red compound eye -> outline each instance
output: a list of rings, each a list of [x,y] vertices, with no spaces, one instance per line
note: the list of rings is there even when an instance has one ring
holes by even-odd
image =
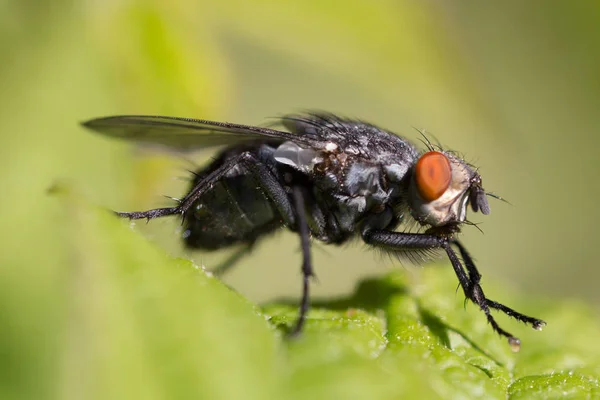
[[[426,153],[421,156],[416,165],[415,175],[417,188],[420,195],[423,199],[429,202],[437,199],[443,194],[450,184],[452,176],[451,165],[448,159],[443,153],[432,151]]]

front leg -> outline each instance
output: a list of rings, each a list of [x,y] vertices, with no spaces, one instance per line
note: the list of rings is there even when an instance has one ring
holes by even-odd
[[[428,234],[417,234],[393,232],[381,230],[372,230],[366,229],[362,235],[364,241],[368,244],[382,248],[389,251],[412,249],[431,249],[440,248],[444,250],[448,256],[466,297],[479,306],[486,316],[488,321],[494,330],[499,334],[506,337],[513,351],[518,351],[520,347],[520,340],[516,337],[501,328],[490,313],[490,308],[496,309],[527,324],[538,330],[545,325],[544,321],[521,314],[497,302],[487,299],[479,283],[481,277],[475,266],[473,261],[462,245],[454,240],[445,236],[439,236]],[[467,270],[466,272],[459,258],[452,248],[453,244],[457,246],[465,263]]]
[[[514,310],[500,303],[494,301],[488,298],[486,302],[489,307],[503,312],[509,316],[527,324],[530,324],[535,330],[541,330],[546,324],[544,321],[536,318],[529,317]],[[463,245],[457,240],[453,240],[452,243],[458,248],[466,268],[470,277],[475,276],[478,283],[481,277],[481,276],[477,270],[473,260]]]

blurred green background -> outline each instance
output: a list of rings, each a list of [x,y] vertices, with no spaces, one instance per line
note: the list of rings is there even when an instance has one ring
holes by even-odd
[[[56,182],[64,182],[99,206],[122,210],[135,210],[164,205],[163,193],[177,197],[186,189],[184,178],[191,162],[177,155],[154,154],[84,131],[77,123],[96,116],[131,113],[182,116],[254,124],[269,122],[270,117],[306,109],[321,109],[367,120],[416,141],[415,126],[435,135],[446,147],[463,152],[468,160],[480,167],[485,187],[509,200],[511,205],[493,200],[491,216],[471,215],[486,234],[468,226],[462,234],[484,277],[482,283],[498,280],[540,297],[577,297],[599,304],[596,224],[598,220],[600,117],[600,2],[506,1],[502,3],[418,1],[222,1],[27,1],[0,1],[0,118],[0,175],[2,222],[0,261],[0,320],[10,321],[4,335],[39,334],[38,348],[23,348],[23,354],[42,354],[56,339],[51,333],[60,322],[61,286],[73,265],[73,246],[65,224],[65,209],[45,191]],[[300,294],[298,239],[285,232],[260,244],[252,257],[245,259],[224,280],[255,302]],[[316,296],[348,293],[362,276],[379,275],[400,265],[356,245],[339,249],[315,245]],[[139,229],[173,254],[184,254],[177,241],[177,222],[156,221]],[[210,269],[227,254],[188,254]],[[36,359],[36,368],[52,362],[50,354],[45,360]],[[210,156],[209,152],[192,159],[200,164]],[[23,312],[16,317],[11,310],[17,305]],[[502,301],[502,293],[491,293],[490,297]]]

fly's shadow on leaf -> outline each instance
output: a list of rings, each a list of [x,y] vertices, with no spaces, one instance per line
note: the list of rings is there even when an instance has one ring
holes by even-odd
[[[315,308],[323,308],[335,311],[345,311],[352,308],[359,308],[371,313],[378,311],[376,310],[386,309],[392,299],[398,296],[409,296],[410,292],[405,284],[393,281],[389,279],[366,279],[360,283],[352,296],[328,300],[322,299],[313,300],[311,305]],[[295,301],[287,300],[283,301],[288,304],[293,304]]]
[[[452,329],[447,325],[436,315],[426,309],[418,301],[418,310],[420,317],[421,321],[427,326],[432,334],[437,337],[440,342],[447,348],[451,348],[450,337],[449,339],[448,331]]]
[[[398,312],[397,308],[391,304],[400,298],[406,298],[415,303],[416,317],[422,325],[426,326],[439,345],[452,350],[452,346],[449,333],[453,333],[458,335],[475,350],[491,360],[500,367],[504,365],[478,345],[462,331],[449,325],[437,316],[435,312],[424,307],[418,298],[412,294],[407,285],[402,279],[397,279],[398,275],[393,274],[387,277],[366,279],[360,282],[354,293],[349,296],[330,299],[316,299],[311,302],[311,307],[316,310],[338,312],[348,317],[353,309],[361,309],[370,314],[379,315],[383,312],[387,320],[391,317],[389,313]],[[269,308],[273,305],[282,306],[295,311],[298,305],[298,300],[283,298],[265,306]],[[286,333],[292,328],[287,319],[285,323],[276,322],[277,328]],[[309,312],[308,320],[312,319]]]
[[[375,314],[378,312],[387,308],[391,300],[397,296],[409,296],[408,288],[403,283],[395,282],[389,279],[367,279],[360,282],[354,293],[349,296],[330,299],[315,299],[311,300],[311,309],[316,310],[339,312],[348,315],[350,310],[355,309],[361,309],[369,313]],[[287,309],[296,310],[298,306],[298,300],[290,298],[280,298],[264,306],[267,308],[282,306]],[[291,330],[292,326],[287,323],[281,323],[277,322],[275,326],[285,334],[289,334]],[[310,312],[308,318],[311,319]]]
[[[422,323],[426,325],[431,333],[436,336],[442,345],[450,349],[452,348],[448,333],[452,332],[458,335],[475,350],[491,360],[497,365],[504,368],[506,366],[478,345],[463,332],[460,330],[449,325],[444,322],[436,315],[427,309],[423,307],[421,303],[417,301],[418,310]],[[482,369],[487,375],[489,372]]]

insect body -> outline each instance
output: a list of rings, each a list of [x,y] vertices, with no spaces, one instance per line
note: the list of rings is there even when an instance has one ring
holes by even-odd
[[[118,116],[95,119],[84,123],[86,127],[110,136],[161,145],[174,149],[189,150],[222,145],[227,145],[211,164],[196,172],[190,192],[174,206],[139,212],[119,212],[120,216],[132,219],[150,219],[171,215],[182,215],[185,225],[184,240],[188,247],[211,250],[237,244],[251,245],[263,236],[284,226],[300,235],[303,255],[303,290],[299,317],[292,333],[301,332],[309,306],[309,285],[313,270],[310,253],[310,237],[326,243],[342,244],[358,235],[365,243],[394,254],[441,250],[447,254],[467,298],[479,306],[496,332],[506,337],[514,350],[519,350],[520,341],[497,324],[489,309],[496,309],[539,330],[545,325],[544,321],[524,315],[485,297],[479,282],[481,277],[466,249],[455,237],[466,220],[466,211],[469,204],[473,211],[488,214],[490,210],[480,176],[470,165],[454,154],[428,144],[428,151],[422,154],[407,140],[367,123],[344,119],[328,114],[309,114],[283,117],[282,124],[289,132],[260,127],[191,119],[144,116]],[[400,232],[398,228],[415,222],[428,229],[423,233]]]

